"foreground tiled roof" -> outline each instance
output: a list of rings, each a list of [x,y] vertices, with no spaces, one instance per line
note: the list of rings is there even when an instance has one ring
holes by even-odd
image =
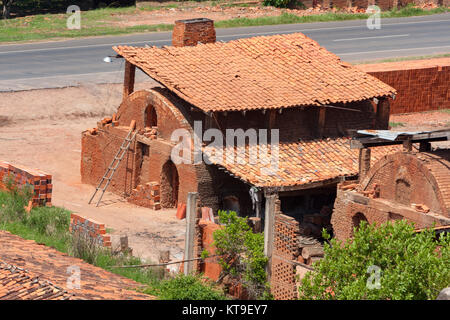
[[[21,268],[0,261],[0,300],[67,300],[72,298],[72,295],[62,288],[58,287],[51,283]]]
[[[377,79],[346,63],[341,62],[339,57],[319,46],[317,42],[300,33],[284,35],[264,36],[236,40],[225,43],[221,42],[202,44],[192,47],[158,47],[141,48],[125,46],[112,47],[117,53],[188,102],[205,111],[217,111],[261,109],[270,109],[358,101],[375,97],[388,96],[395,93],[395,89]]]
[[[322,139],[290,143],[280,143],[278,152],[279,156],[279,165],[276,171],[268,170],[265,168],[270,168],[271,157],[259,158],[256,164],[249,164],[249,156],[250,152],[257,152],[259,147],[256,145],[245,147],[245,164],[239,164],[237,159],[232,163],[228,163],[226,156],[229,152],[233,152],[233,149],[224,149],[224,156],[222,162],[216,161],[211,157],[218,153],[215,148],[208,146],[204,148],[204,153],[209,156],[211,162],[225,169],[233,175],[253,185],[261,187],[281,187],[302,185],[315,182],[324,181],[340,177],[356,175],[358,172],[358,161],[359,153],[358,149],[350,149],[349,144],[349,138]],[[371,153],[371,162],[372,164],[386,154],[395,152],[402,149],[398,146],[381,147],[372,148]],[[239,149],[235,148],[234,153],[237,157]]]
[[[17,266],[26,270],[35,277],[42,281],[49,281],[53,284],[47,290],[52,290],[57,287],[67,291],[73,295],[73,299],[131,300],[154,299],[153,296],[142,294],[134,290],[140,286],[138,283],[89,264],[80,259],[72,257],[44,245],[40,245],[31,240],[26,240],[20,237],[5,231],[0,231],[0,261],[12,265]],[[80,272],[80,289],[72,288],[68,288],[68,277],[71,275],[69,267],[73,268],[74,266],[79,268]],[[28,280],[24,278],[23,288],[19,289],[21,284],[15,284],[14,290],[25,290],[30,284]],[[2,280],[0,280],[0,297],[2,290]],[[0,277],[6,273],[2,270]]]

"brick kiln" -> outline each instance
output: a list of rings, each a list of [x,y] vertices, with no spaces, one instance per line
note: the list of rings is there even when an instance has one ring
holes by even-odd
[[[420,152],[406,149],[400,152],[384,156],[371,167],[367,163],[365,171],[360,175],[358,183],[350,183],[346,182],[339,184],[331,222],[333,226],[335,237],[342,240],[351,237],[355,228],[363,221],[379,224],[388,221],[406,219],[414,223],[416,228],[450,225],[450,149],[444,149],[432,151],[428,142],[421,142]],[[442,132],[435,132],[424,134],[426,139],[430,139],[430,135],[439,136],[445,140],[450,138],[450,130]],[[361,149],[366,151],[377,149],[371,141],[372,149]],[[417,141],[413,134],[411,140]],[[367,156],[370,160],[370,151]]]
[[[259,216],[265,221],[266,254],[272,258],[271,244],[281,236],[281,231],[273,232],[274,218],[282,214],[292,218],[293,233],[320,242],[321,227],[331,228],[330,221],[337,184],[344,180],[357,178],[359,170],[358,151],[348,148],[350,134],[357,129],[388,129],[390,101],[396,91],[392,87],[344,62],[301,33],[248,38],[227,42],[215,42],[213,22],[207,19],[177,21],[173,34],[173,46],[140,48],[125,46],[113,47],[120,57],[126,60],[123,101],[113,117],[101,121],[96,128],[82,132],[81,174],[83,183],[97,184],[130,129],[130,123],[135,122],[136,137],[111,182],[110,190],[124,194],[135,203],[153,208],[170,208],[185,203],[188,192],[198,192],[200,206],[212,208],[215,214],[219,208],[236,210],[243,216]],[[178,142],[171,139],[174,130],[182,128],[193,137],[196,123],[200,123],[200,131],[194,134],[203,137],[208,128],[225,135],[231,129],[243,132],[278,129],[277,170],[268,170],[267,158],[255,163],[232,161],[218,161],[213,155],[221,152],[248,159],[250,154],[269,148],[269,156],[275,153],[268,140],[244,143],[243,149],[204,144],[201,151],[208,162],[174,164],[171,158],[171,152]],[[162,85],[134,92],[134,75],[137,67]],[[396,146],[378,147],[372,154],[372,162],[387,154],[399,150]],[[292,287],[280,281],[279,296],[285,297],[292,293]],[[280,260],[291,273],[296,271],[288,258]],[[275,212],[274,202],[280,207]],[[314,260],[307,256],[307,263]],[[273,258],[278,254],[274,249]]]

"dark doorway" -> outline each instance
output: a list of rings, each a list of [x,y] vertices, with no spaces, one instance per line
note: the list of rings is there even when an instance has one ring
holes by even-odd
[[[177,169],[174,163],[169,159],[163,166],[161,176],[161,183],[160,187],[161,191],[161,206],[165,208],[172,208],[177,207],[178,203],[179,178]]]
[[[157,115],[155,108],[151,105],[150,105],[146,108],[145,115],[145,127],[157,127],[158,122]]]
[[[360,212],[359,212],[355,214],[352,219],[353,225],[353,227],[352,233],[354,232],[353,230],[357,230],[362,222],[365,221],[367,224],[368,222],[368,221],[364,214]]]

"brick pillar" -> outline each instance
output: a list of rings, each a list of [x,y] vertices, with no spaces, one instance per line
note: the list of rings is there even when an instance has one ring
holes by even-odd
[[[388,98],[380,98],[377,106],[376,119],[376,129],[384,130],[388,129],[389,125],[390,107],[390,102]]]
[[[197,18],[195,19],[179,20],[175,21],[175,24],[172,35],[172,45],[176,47],[190,46],[194,46],[199,43],[214,43],[216,40],[216,33],[214,27],[214,21],[206,18]]]
[[[368,148],[362,148],[360,149],[359,150],[359,181],[362,181],[362,178],[366,175],[370,168],[371,150]]]

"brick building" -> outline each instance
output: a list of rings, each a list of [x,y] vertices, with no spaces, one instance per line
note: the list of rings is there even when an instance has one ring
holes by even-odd
[[[250,214],[249,187],[255,186],[261,189],[279,187],[285,192],[319,186],[334,185],[345,176],[356,176],[358,169],[357,154],[347,148],[349,129],[388,128],[389,101],[395,90],[377,79],[347,64],[301,33],[235,40],[227,43],[216,42],[194,46],[152,48],[140,48],[121,46],[113,48],[126,60],[124,99],[113,118],[98,123],[97,128],[82,132],[81,176],[84,183],[96,184],[104,173],[128,131],[130,122],[135,120],[137,133],[136,140],[121,163],[110,185],[112,191],[130,195],[137,186],[155,182],[153,189],[159,188],[161,207],[169,207],[184,202],[189,191],[198,191],[202,205],[212,207],[215,211],[227,201],[239,200],[237,206],[243,214]],[[226,129],[279,129],[279,170],[276,175],[259,170],[264,164],[250,166],[221,163],[216,165],[198,164],[174,164],[169,157],[175,144],[170,138],[174,130],[183,128],[194,134],[194,121],[200,121],[203,132],[213,127],[225,133]],[[133,92],[134,74],[136,66],[163,86]],[[198,25],[210,43],[214,33],[205,31],[205,25],[213,27],[208,19],[197,19],[191,24]],[[177,30],[193,32],[193,26],[175,29],[173,39],[187,38],[177,34]],[[246,146],[247,154],[261,144]],[[205,146],[205,154],[209,155],[215,147]],[[380,150],[373,158],[384,156],[384,150]],[[188,25],[191,21],[177,22]]]
[[[178,21],[173,34],[175,46],[141,48],[125,46],[113,47],[119,56],[125,59],[124,98],[115,115],[98,123],[98,127],[82,133],[81,177],[83,183],[96,184],[103,175],[130,128],[130,123],[135,122],[137,136],[111,182],[110,189],[136,199],[136,193],[143,194],[148,201],[140,201],[139,205],[173,207],[186,201],[188,192],[198,192],[200,207],[211,207],[214,213],[219,209],[234,209],[241,215],[258,216],[265,220],[266,254],[272,258],[274,274],[281,277],[280,269],[295,273],[295,266],[289,262],[294,256],[283,256],[276,244],[284,229],[276,227],[275,217],[291,217],[292,225],[297,229],[289,232],[306,237],[299,242],[318,243],[322,226],[331,230],[330,218],[338,182],[357,178],[359,170],[358,151],[348,148],[351,133],[359,129],[388,129],[390,101],[395,93],[395,89],[345,62],[301,33],[258,37],[236,40],[226,43],[214,41],[215,33],[211,21],[207,19]],[[173,141],[172,134],[177,129],[184,129],[194,137],[200,136],[209,141],[204,135],[209,128],[226,136],[229,129],[238,130],[279,130],[278,139],[271,136],[266,140],[248,141],[242,146],[219,146],[214,143],[201,145],[201,153],[208,162],[175,164],[170,156],[178,141]],[[134,75],[136,67],[158,82],[161,86],[134,92]],[[395,145],[374,149],[371,160],[375,161],[398,149]],[[278,283],[278,297],[291,298],[292,288],[285,285],[286,279],[273,279]],[[252,154],[260,154],[264,151],[266,155],[253,164],[248,161]],[[229,161],[214,156],[221,153],[246,161]],[[280,141],[275,150],[268,140],[272,139]],[[271,159],[276,155],[277,168],[271,168]],[[259,196],[252,200],[250,189]]]

